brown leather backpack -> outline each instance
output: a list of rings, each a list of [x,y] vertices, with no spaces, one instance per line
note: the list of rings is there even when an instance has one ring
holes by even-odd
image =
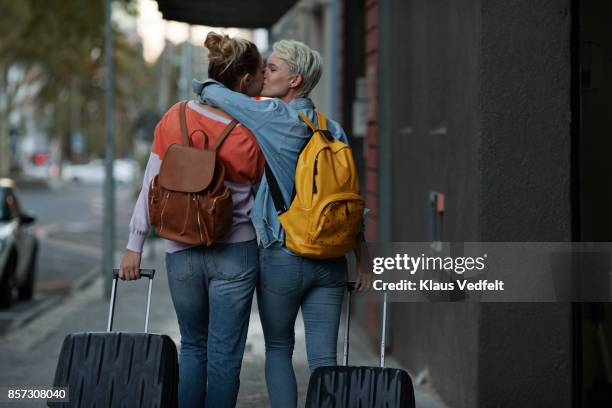
[[[151,225],[155,226],[156,233],[161,237],[186,244],[209,246],[222,237],[231,229],[233,218],[232,192],[224,184],[225,168],[216,155],[217,150],[231,131],[238,123],[233,119],[222,132],[212,149],[208,150],[208,135],[201,129],[193,131],[191,135],[197,132],[202,132],[204,136],[204,150],[193,147],[187,128],[185,112],[187,101],[180,103],[180,120],[183,145],[173,144],[167,148],[159,173],[151,182],[148,197],[149,216]]]

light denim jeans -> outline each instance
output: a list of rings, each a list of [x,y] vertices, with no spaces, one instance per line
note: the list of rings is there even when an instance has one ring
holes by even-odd
[[[257,288],[257,300],[264,333],[266,349],[266,359],[265,368],[266,382],[272,408],[289,408],[297,406],[297,385],[292,363],[292,357],[295,341],[294,326],[298,311],[301,307],[304,322],[306,345],[309,366],[311,373],[319,366],[337,365],[337,340],[341,308],[347,280],[347,263],[345,257],[322,260],[314,260],[296,256],[278,247],[260,248],[260,276]]]
[[[255,240],[241,243],[217,244],[210,247],[197,247],[166,254],[166,265],[170,291],[177,317],[181,335],[181,346],[179,360],[179,408],[201,407],[212,408],[227,408],[235,406],[240,383],[239,379],[258,269],[258,249]]]

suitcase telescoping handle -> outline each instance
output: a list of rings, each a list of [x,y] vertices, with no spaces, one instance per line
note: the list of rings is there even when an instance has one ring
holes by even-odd
[[[356,282],[351,281],[347,283],[347,289],[348,295],[346,307],[345,320],[344,346],[343,355],[343,365],[348,366],[349,346],[350,320],[351,294],[355,289]],[[383,311],[380,350],[380,367],[385,367],[385,344],[386,334],[387,312],[387,293],[385,290],[383,297]]]
[[[149,320],[150,304],[152,289],[152,283],[155,273],[155,269],[139,269],[140,277],[149,277],[148,289],[148,293],[146,311],[144,331],[146,334],[148,331],[148,324]],[[115,304],[116,299],[118,275],[119,269],[113,269],[113,280],[109,311],[107,331],[111,333],[113,324]]]

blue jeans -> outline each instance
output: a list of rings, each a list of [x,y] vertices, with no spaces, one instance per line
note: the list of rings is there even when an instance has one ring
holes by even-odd
[[[345,257],[323,260],[314,260],[292,255],[281,248],[260,248],[260,276],[257,288],[257,299],[266,345],[266,356],[265,373],[267,386],[272,408],[288,408],[297,406],[297,385],[292,363],[292,357],[295,341],[294,326],[298,311],[301,306],[305,329],[306,347],[310,372],[321,366],[336,365],[337,341],[341,307],[347,279],[347,265]]]
[[[166,254],[166,265],[170,291],[177,317],[181,335],[181,347],[179,359],[179,407],[190,407],[224,408],[235,406],[240,383],[239,378],[248,327],[253,295],[258,271],[258,248],[254,240],[242,243],[216,244],[210,247],[197,247]]]

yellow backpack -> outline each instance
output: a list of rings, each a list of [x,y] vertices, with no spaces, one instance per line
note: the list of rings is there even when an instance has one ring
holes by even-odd
[[[296,253],[304,257],[320,259],[338,257],[346,254],[356,247],[359,233],[362,227],[365,203],[360,194],[358,177],[351,149],[347,144],[333,138],[327,127],[327,120],[321,112],[317,113],[318,128],[304,114],[300,112],[301,119],[308,125],[312,132],[312,136],[301,151],[296,165],[294,198],[287,210],[276,181],[268,167],[266,174],[275,206],[279,214],[279,219],[285,231],[285,245]]]

